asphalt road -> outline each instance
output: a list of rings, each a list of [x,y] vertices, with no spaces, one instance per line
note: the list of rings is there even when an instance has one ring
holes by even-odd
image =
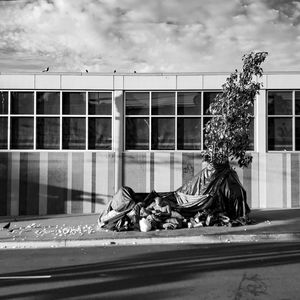
[[[114,246],[91,248],[70,248],[31,250],[0,250],[0,299],[144,299],[232,299],[236,300],[249,299],[270,299],[275,300],[300,299],[300,243],[270,243],[256,244],[179,245],[133,246]]]

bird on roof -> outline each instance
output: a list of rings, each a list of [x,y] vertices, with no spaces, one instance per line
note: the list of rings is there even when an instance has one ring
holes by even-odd
[[[2,229],[9,229],[11,223],[10,222],[8,223],[2,227],[4,228]]]
[[[48,67],[41,72],[48,72],[49,71],[49,67]]]

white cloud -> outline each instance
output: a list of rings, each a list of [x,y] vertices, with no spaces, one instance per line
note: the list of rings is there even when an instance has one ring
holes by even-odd
[[[34,1],[20,1],[0,2],[0,71],[39,71],[49,64],[52,71],[81,71],[87,68],[91,71],[110,72],[115,69],[121,72],[131,72],[135,69],[139,72],[214,71],[231,71],[241,63],[241,58],[244,53],[254,50],[268,51],[270,54],[265,65],[265,70],[300,70],[300,56],[298,52],[300,40],[300,27],[299,23],[300,7],[298,2],[287,1],[283,3],[279,0],[267,1],[243,0],[185,0],[63,0],[38,0]]]

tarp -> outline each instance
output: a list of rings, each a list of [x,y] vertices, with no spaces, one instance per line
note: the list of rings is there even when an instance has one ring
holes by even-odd
[[[99,223],[101,227],[117,230],[131,223],[138,223],[139,217],[140,207],[149,205],[157,195],[161,196],[164,200],[168,202],[172,209],[188,219],[195,218],[198,222],[207,226],[216,224],[221,225],[228,224],[228,220],[239,221],[239,225],[247,222],[247,217],[250,211],[246,197],[246,192],[239,180],[237,173],[229,164],[214,166],[208,164],[195,176],[191,180],[175,191],[172,192],[160,193],[153,191],[147,195],[146,199],[138,199],[137,194],[129,187],[122,187],[109,203],[106,208],[99,216]]]

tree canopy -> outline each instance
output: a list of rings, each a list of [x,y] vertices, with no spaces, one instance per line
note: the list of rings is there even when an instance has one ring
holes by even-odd
[[[226,80],[222,86],[222,90],[215,98],[210,105],[209,110],[209,114],[213,116],[207,123],[205,129],[205,145],[206,149],[204,152],[206,160],[213,164],[222,164],[227,163],[231,160],[237,160],[240,167],[247,167],[252,160],[252,156],[248,153],[250,142],[250,131],[249,127],[253,116],[252,112],[255,98],[262,86],[262,82],[257,81],[263,74],[263,70],[261,66],[268,54],[267,52],[252,52],[244,55],[242,59],[243,63],[241,71],[235,70]]]

